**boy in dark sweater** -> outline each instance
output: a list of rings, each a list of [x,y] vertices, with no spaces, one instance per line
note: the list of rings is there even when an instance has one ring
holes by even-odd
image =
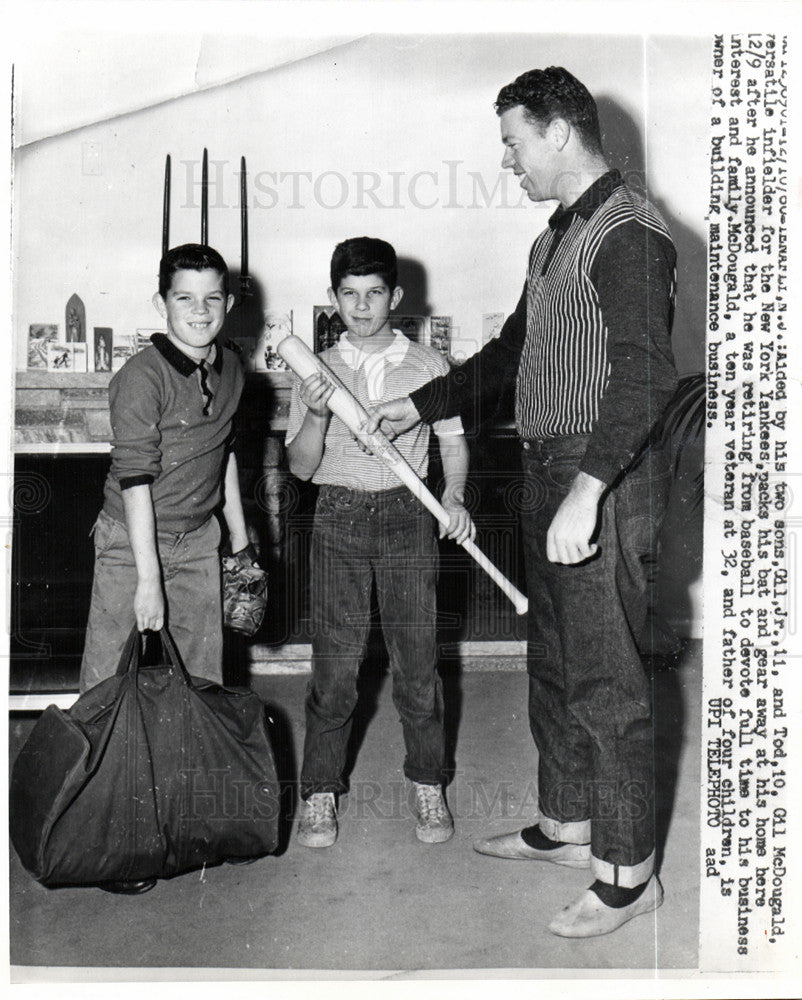
[[[152,301],[166,322],[167,334],[154,334],[151,345],[128,360],[110,382],[110,408],[113,437],[110,469],[104,488],[104,504],[94,528],[96,560],[90,612],[80,678],[82,692],[115,672],[125,641],[135,623],[139,631],[168,627],[189,672],[218,683],[222,681],[222,614],[219,552],[220,526],[213,513],[221,501],[233,553],[248,547],[235,455],[230,449],[232,423],[243,387],[242,371],[237,355],[215,342],[234,299],[228,292],[228,270],[222,257],[209,246],[189,244],[170,249],[161,262],[158,292]]]

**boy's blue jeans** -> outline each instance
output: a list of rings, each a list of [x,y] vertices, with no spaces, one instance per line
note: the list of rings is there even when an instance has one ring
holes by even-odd
[[[167,609],[166,624],[187,669],[193,675],[222,684],[222,607],[219,552],[220,526],[214,515],[197,529],[180,533],[157,530],[157,542]],[[101,511],[94,528],[95,564],[92,594],[79,686],[82,693],[116,672],[124,644],[135,623],[133,605],[137,582],[137,572],[126,526]]]
[[[343,793],[348,788],[343,774],[352,719],[357,700],[357,676],[366,648],[370,622],[371,594],[374,579],[384,639],[390,659],[394,704],[400,716],[406,750],[404,773],[411,780],[428,784],[441,784],[444,766],[444,740],[441,680],[436,670],[436,585],[438,554],[433,518],[405,487],[376,493],[335,486],[321,486],[317,502],[311,547],[312,673],[306,699],[306,731],[300,790],[304,799],[317,792]]]
[[[551,564],[546,555],[546,531],[578,471],[589,438],[579,435],[541,442],[524,441],[522,459],[527,490],[522,514],[529,599],[528,635],[529,709],[531,731],[538,749],[539,819],[540,830],[553,839],[591,845],[591,865],[595,879],[631,888],[647,880],[654,866],[654,757],[650,686],[640,656],[647,624],[649,578],[656,554],[657,534],[667,501],[670,478],[665,458],[651,453],[606,494],[602,502],[597,555],[579,565]]]

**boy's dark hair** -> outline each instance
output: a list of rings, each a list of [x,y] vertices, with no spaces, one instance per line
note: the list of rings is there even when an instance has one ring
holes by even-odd
[[[364,236],[346,240],[337,245],[332,256],[330,268],[331,289],[336,293],[343,278],[348,274],[359,276],[375,274],[381,276],[391,292],[395,289],[397,282],[397,257],[393,246],[384,240]]]
[[[216,250],[209,246],[197,244],[185,244],[170,249],[161,260],[159,274],[159,293],[164,298],[171,287],[173,275],[179,270],[193,270],[200,271],[208,269],[214,270],[222,277],[224,294],[228,296],[229,284],[229,275],[227,266],[223,258]]]
[[[543,70],[535,69],[521,75],[500,90],[494,107],[499,116],[512,107],[522,106],[528,119],[543,129],[555,118],[562,118],[576,128],[586,149],[591,152],[601,154],[602,147],[597,108],[594,98],[583,84],[562,67],[549,67]]]

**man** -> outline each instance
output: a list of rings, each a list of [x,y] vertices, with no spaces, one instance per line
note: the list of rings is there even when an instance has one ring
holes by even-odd
[[[513,170],[531,201],[557,200],[560,204],[532,248],[523,295],[497,338],[458,368],[404,398],[377,407],[368,426],[400,433],[416,422],[468,411],[475,401],[497,398],[506,379],[516,374],[516,423],[522,446],[523,472],[533,501],[522,517],[529,599],[527,651],[530,725],[538,750],[539,817],[535,826],[477,842],[474,849],[484,854],[590,868],[595,880],[589,889],[552,919],[549,930],[564,937],[589,937],[606,933],[662,904],[663,890],[654,872],[653,767],[650,689],[638,651],[646,631],[647,575],[667,497],[668,469],[663,457],[650,444],[650,434],[677,386],[669,339],[675,290],[675,248],[659,214],[625,185],[603,156],[595,102],[585,87],[566,70],[554,67],[525,73],[500,91],[496,105],[505,150],[502,167]]]

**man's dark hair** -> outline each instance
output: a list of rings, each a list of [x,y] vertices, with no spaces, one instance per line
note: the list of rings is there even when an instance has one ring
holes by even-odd
[[[591,152],[601,154],[602,148],[598,114],[595,100],[585,86],[563,67],[549,67],[543,70],[536,69],[526,72],[500,90],[494,107],[499,116],[511,108],[521,105],[529,120],[544,129],[556,118],[562,118],[577,130],[586,149]]]
[[[336,294],[343,278],[348,274],[359,276],[375,274],[380,276],[391,291],[395,289],[397,282],[397,258],[393,246],[384,240],[364,236],[346,240],[337,245],[332,256],[330,270],[331,288]]]
[[[185,244],[170,249],[161,260],[159,274],[159,292],[164,298],[171,287],[173,275],[180,270],[194,270],[199,271],[211,269],[217,272],[222,278],[223,292],[227,297],[229,286],[229,276],[227,266],[222,256],[213,248],[205,245],[195,244]]]

